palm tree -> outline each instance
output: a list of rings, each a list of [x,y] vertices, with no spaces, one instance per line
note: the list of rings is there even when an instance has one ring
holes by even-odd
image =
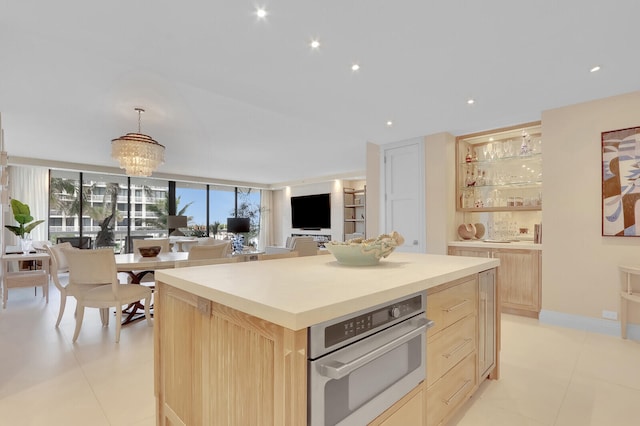
[[[167,222],[169,198],[169,194],[167,193],[164,199],[160,199],[155,204],[147,206],[147,210],[154,213],[156,217],[153,219],[146,219],[146,224],[159,229],[167,229]],[[194,202],[190,202],[175,213],[178,215],[185,215],[187,209]],[[181,197],[177,195],[176,200],[176,206],[177,208],[180,204]],[[194,217],[188,217],[188,220],[192,220]]]
[[[114,245],[114,231],[113,226],[118,220],[119,213],[117,209],[117,199],[120,189],[119,183],[107,183],[105,189],[104,200],[102,206],[98,207],[90,207],[88,210],[88,215],[93,219],[98,221],[101,229],[97,232],[95,247],[105,247]]]

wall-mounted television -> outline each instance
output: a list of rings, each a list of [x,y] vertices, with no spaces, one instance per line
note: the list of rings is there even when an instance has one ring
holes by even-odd
[[[297,196],[291,197],[291,206],[292,228],[307,229],[331,228],[331,212],[330,193],[318,194],[302,196]]]

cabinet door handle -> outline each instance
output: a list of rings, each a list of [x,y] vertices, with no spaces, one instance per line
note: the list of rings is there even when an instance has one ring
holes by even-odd
[[[470,378],[469,380],[466,380],[462,386],[448,399],[442,401],[447,405],[449,405],[471,382]]]
[[[459,351],[464,347],[470,342],[473,340],[470,338],[466,338],[460,343],[455,347],[447,353],[443,354],[442,356],[448,359],[449,358]]]
[[[468,299],[464,299],[462,302],[458,303],[455,305],[442,309],[446,312],[451,312],[457,309],[458,309],[470,301]]]

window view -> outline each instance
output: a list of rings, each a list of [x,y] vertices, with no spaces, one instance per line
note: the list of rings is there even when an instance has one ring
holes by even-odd
[[[176,215],[187,216],[187,229],[180,229],[187,236],[203,237],[208,236],[206,214],[207,198],[206,185],[184,182],[176,182]]]
[[[256,248],[258,244],[258,238],[260,227],[260,215],[261,211],[260,206],[260,191],[252,188],[238,188],[238,208],[237,217],[246,217],[250,219],[250,231],[245,238],[249,246]]]
[[[167,220],[169,204],[169,193],[168,182],[164,180],[148,178],[134,178],[132,177],[130,181],[131,189],[131,208],[130,231],[131,239],[137,239],[167,237]]]
[[[80,182],[78,173],[52,170],[50,175],[49,216],[49,238],[52,243],[63,242],[73,238],[79,238],[80,225],[79,221],[80,203]]]
[[[130,252],[130,240],[168,236],[167,219],[169,211],[169,183],[165,180],[146,178],[131,178],[129,189],[126,176],[51,170],[50,189],[49,238],[52,243],[70,241],[74,246],[83,248],[112,247],[119,253]],[[207,218],[207,185],[184,182],[175,182],[176,214],[187,216],[187,228],[180,230],[187,236],[211,236],[219,239],[234,238],[226,233],[227,217],[249,217],[251,222],[250,232],[244,235],[244,244],[257,247],[260,224],[260,191],[252,188],[236,188],[232,187],[219,185],[209,185],[209,214]]]
[[[227,217],[234,217],[233,214],[235,203],[235,188],[226,186],[220,186],[210,185],[209,189],[210,203],[209,220],[210,234],[215,237],[223,239],[227,237],[226,233]]]
[[[127,196],[127,178],[123,176],[84,173],[82,177],[83,193],[82,215],[83,219],[82,235],[85,240],[89,238],[89,244],[93,247],[113,247],[119,252],[123,245],[127,230],[126,226],[127,212],[126,208]],[[118,206],[125,207],[120,210]]]

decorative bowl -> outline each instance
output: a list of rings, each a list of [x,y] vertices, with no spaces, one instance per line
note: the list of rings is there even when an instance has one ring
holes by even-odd
[[[370,266],[377,265],[381,258],[385,258],[391,254],[397,246],[402,245],[404,238],[395,231],[390,234],[383,234],[374,239],[367,239],[365,240],[361,238],[349,240],[345,242],[341,242],[329,241],[326,245],[327,250],[333,254],[336,259],[340,264],[352,266]]]
[[[161,246],[150,246],[146,247],[142,247],[138,248],[139,252],[142,257],[153,257],[157,256],[160,252],[161,250]]]

